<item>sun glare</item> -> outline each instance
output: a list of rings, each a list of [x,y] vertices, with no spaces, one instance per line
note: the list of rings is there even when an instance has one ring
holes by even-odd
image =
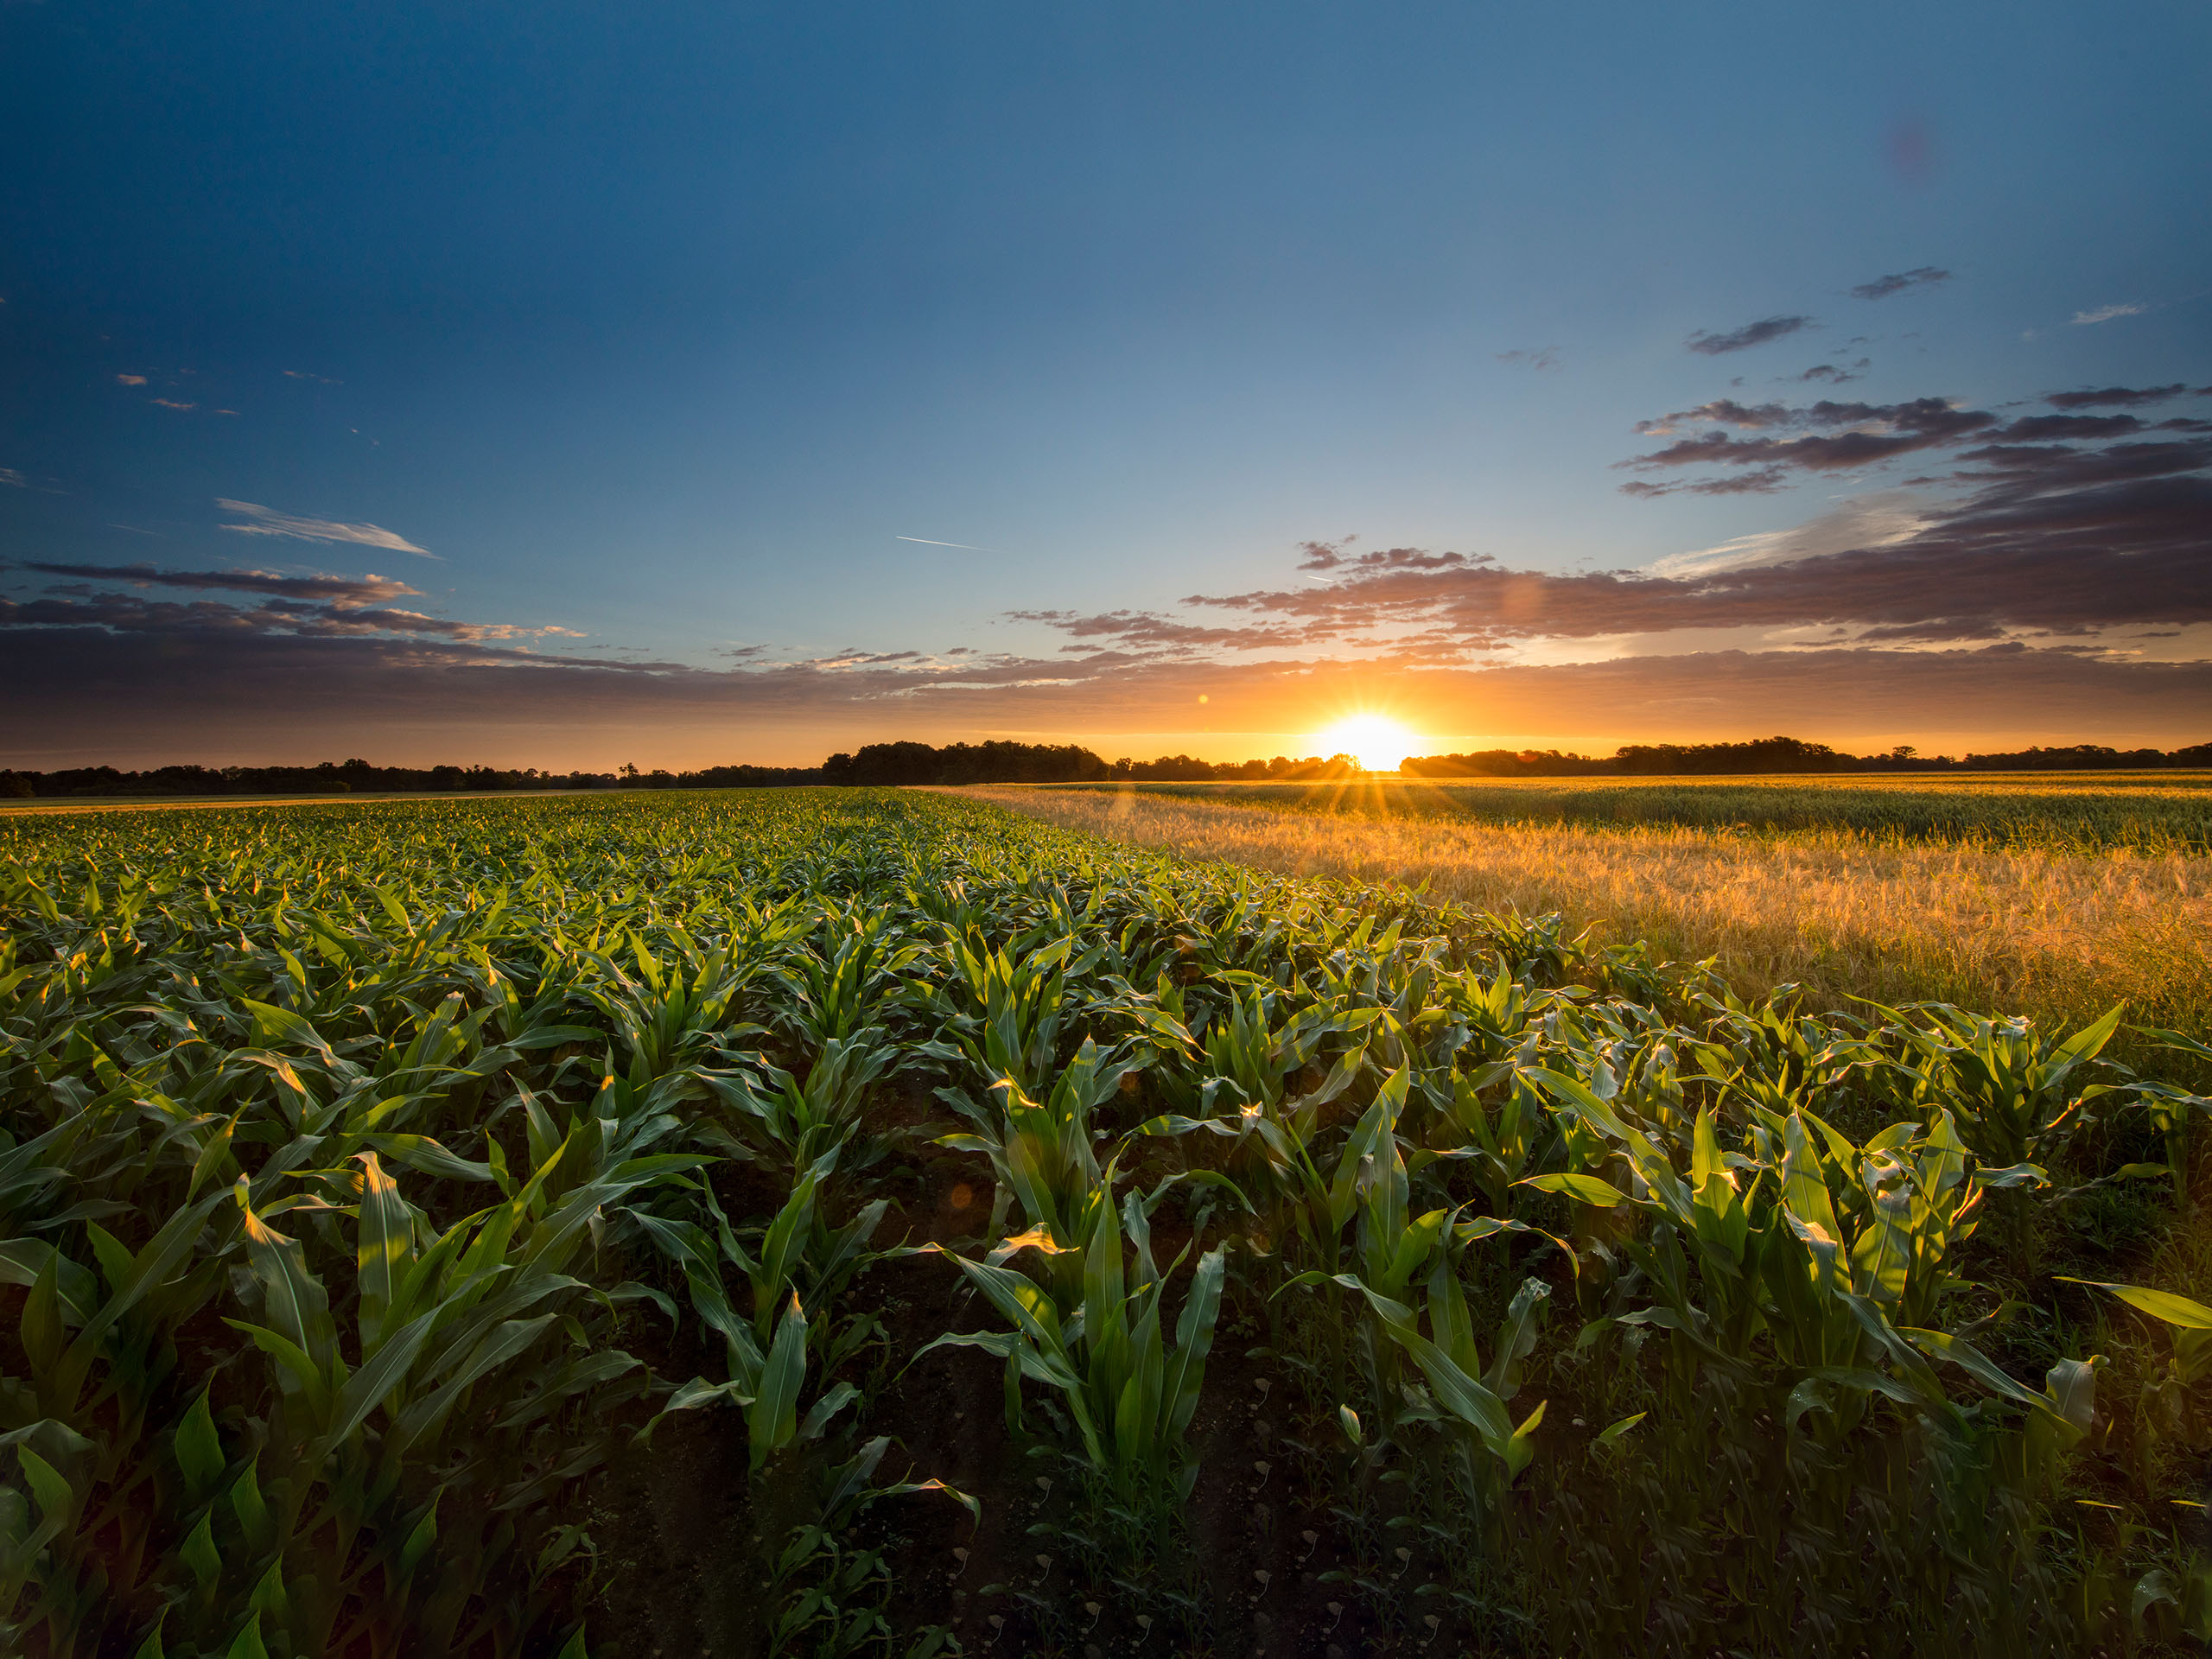
[[[1351,753],[1363,770],[1387,772],[1397,770],[1402,759],[1417,750],[1420,740],[1400,722],[1379,715],[1365,714],[1346,717],[1316,734],[1314,741],[1324,757],[1338,753]]]

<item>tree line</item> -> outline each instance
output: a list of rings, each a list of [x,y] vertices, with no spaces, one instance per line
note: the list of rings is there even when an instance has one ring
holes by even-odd
[[[1923,755],[1911,745],[1900,745],[1884,753],[1861,756],[1839,751],[1827,745],[1780,735],[1738,742],[1622,746],[1609,758],[1551,750],[1497,750],[1406,758],[1402,769],[1407,775],[1440,779],[1460,777],[1543,777],[1975,771],[2074,771],[2212,767],[2212,742],[2168,751],[2148,748],[2125,750],[2090,744],[1967,754],[1962,758]]]
[[[805,768],[733,764],[686,771],[562,772],[443,765],[423,768],[378,766],[360,758],[302,766],[214,767],[181,764],[131,772],[105,766],[45,772],[0,770],[0,798],[504,791],[1082,782],[1342,781],[1361,770],[1350,754],[1213,763],[1180,753],[1145,761],[1122,757],[1109,762],[1084,746],[995,741],[937,746],[909,741],[869,744]],[[2168,751],[2077,745],[1953,757],[1920,755],[1909,745],[1872,756],[1854,756],[1819,743],[1779,735],[1737,742],[1623,746],[1608,758],[1551,750],[1497,750],[1405,758],[1404,773],[1427,779],[2011,770],[2055,771],[2212,767],[2212,742]]]

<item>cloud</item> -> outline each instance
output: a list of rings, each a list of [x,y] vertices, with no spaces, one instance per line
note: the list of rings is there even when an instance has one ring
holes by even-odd
[[[2016,441],[2032,441],[2098,439],[2124,435],[2142,430],[2144,423],[2133,416],[2123,414],[2110,416],[2059,415],[2028,416],[2015,420],[1990,435]]]
[[[2071,323],[2078,326],[2094,325],[2124,317],[2143,315],[2149,308],[2142,303],[2114,303],[2076,313],[2070,320]]]
[[[123,373],[118,373],[113,377],[118,384],[127,386],[143,386],[148,384],[148,378],[143,375]]]
[[[1864,539],[1842,533],[1794,549],[1730,545],[1670,575],[1630,571],[1561,575],[1481,564],[1356,572],[1327,586],[1190,597],[1185,603],[1239,610],[1267,623],[1298,622],[1316,632],[1385,642],[1391,629],[1439,628],[1464,647],[1521,639],[1657,634],[1689,629],[1827,627],[1915,629],[1916,637],[1985,638],[1993,630],[2087,628],[2212,621],[2212,442],[2202,440],[2077,445],[1991,443],[1961,453],[1953,480],[1969,487],[1964,499],[1866,524]],[[1775,550],[1808,556],[1776,560]]]
[[[1306,542],[1297,544],[1304,556],[1297,568],[1301,571],[1371,570],[1440,568],[1487,561],[1487,555],[1467,556],[1455,552],[1432,553],[1425,550],[1403,547],[1372,550],[1354,556],[1343,550],[1357,538],[1347,536],[1341,543]]]
[[[1844,384],[1863,378],[1864,372],[1871,366],[1871,359],[1862,358],[1847,365],[1827,364],[1815,365],[1796,378],[1802,382],[1826,382],[1831,384]]]
[[[286,514],[257,504],[218,498],[217,505],[251,522],[225,524],[219,528],[241,533],[288,537],[322,543],[342,542],[385,549],[435,560],[441,556],[375,524],[328,521]]]
[[[287,369],[280,372],[287,378],[327,385],[342,385],[341,381],[308,372]]]
[[[391,607],[367,608],[358,601],[308,603],[291,593],[279,593],[250,607],[204,600],[183,602],[94,591],[88,584],[53,589],[46,597],[21,602],[0,601],[0,630],[16,632],[10,648],[41,631],[59,630],[78,635],[94,630],[113,637],[159,638],[166,652],[180,639],[211,640],[274,636],[309,639],[399,635],[475,646],[490,663],[514,658],[620,669],[675,666],[617,663],[592,658],[543,658],[524,648],[492,649],[489,644],[569,632],[510,624],[458,621]],[[111,579],[116,572],[94,569],[99,578]]]
[[[1678,480],[1656,485],[1637,480],[1618,486],[1621,493],[1644,499],[1680,493],[1716,496],[1776,493],[1786,487],[1789,482],[1785,467],[1771,466],[1739,474],[1694,480]]]
[[[1688,350],[1703,354],[1716,355],[1748,349],[1786,336],[1814,325],[1811,317],[1802,315],[1776,315],[1755,321],[1731,332],[1719,334],[1703,331],[1690,335],[1685,343]]]
[[[1871,282],[1857,285],[1847,291],[1854,298],[1869,301],[1883,299],[1904,291],[1932,285],[1950,280],[1952,272],[1930,266],[1923,266],[1905,272],[1885,275]]]
[[[1509,365],[1526,367],[1540,371],[1548,371],[1559,366],[1556,347],[1547,347],[1536,349],[1517,349],[1493,354],[1497,361]]]
[[[1144,660],[1094,667],[1007,658],[963,669],[957,681],[890,666],[827,673],[800,664],[708,670],[558,660],[446,641],[179,631],[150,652],[142,639],[92,627],[16,631],[0,658],[0,696],[16,712],[0,762],[48,766],[96,759],[129,765],[230,758],[245,742],[260,759],[296,761],[374,741],[429,759],[464,752],[508,764],[609,766],[644,731],[657,747],[650,762],[671,766],[817,756],[863,741],[906,736],[936,741],[1010,731],[1102,743],[1101,733],[1188,733],[1202,693],[1206,724],[1264,753],[1271,735],[1317,728],[1334,709],[1385,701],[1420,731],[1488,732],[1592,748],[1620,741],[1731,737],[1781,728],[1862,751],[1937,732],[1974,732],[1975,744],[2097,741],[2190,742],[2212,729],[2212,664],[2122,662],[2063,651],[1839,649],[1802,652],[1723,652],[1556,666],[1437,666],[1411,676],[1394,664]]]
[[[1909,453],[1950,445],[1999,426],[1999,417],[1985,411],[1960,410],[1945,398],[1926,397],[1886,405],[1825,400],[1798,409],[1774,404],[1749,406],[1725,398],[1640,423],[1638,429],[1654,436],[1671,434],[1685,424],[1700,423],[1758,432],[1804,432],[1806,436],[1736,438],[1714,429],[1681,438],[1662,448],[1614,464],[1618,467],[1642,470],[1713,465],[1767,468],[1762,483],[1750,486],[1718,480],[1683,486],[1624,486],[1625,493],[1649,497],[1686,488],[1700,493],[1732,493],[1773,487],[1783,480],[1777,468],[1821,473],[1863,467]]]
[[[928,545],[988,552],[995,552],[1000,550],[972,545],[894,534],[894,539]]]
[[[166,398],[156,398],[149,400],[154,405],[176,410],[189,410],[197,407],[196,403],[176,401]]]
[[[1325,622],[1221,626],[1181,623],[1150,612],[1125,610],[1087,615],[1066,611],[1019,611],[1006,613],[1007,620],[1043,623],[1065,632],[1076,643],[1062,648],[1067,652],[1092,649],[1081,642],[1104,641],[1118,648],[1122,653],[1189,655],[1201,652],[1240,652],[1310,648],[1334,639],[1344,631]]]
[[[2169,400],[2183,393],[2187,389],[2184,383],[2174,383],[2167,386],[2138,389],[2113,386],[2101,389],[2046,393],[2044,401],[2057,408],[2068,410],[2088,407],[2133,407]]]
[[[1927,505],[1913,492],[1890,489],[1852,498],[1798,525],[1785,530],[1753,533],[1708,548],[1667,556],[1645,567],[1643,574],[1680,579],[1762,565],[1789,563],[1820,556],[1888,545],[1910,537],[1927,521]]]
[[[19,488],[29,488],[29,483],[24,474],[14,468],[0,467],[0,486],[3,486]]]
[[[27,562],[16,567],[42,574],[139,586],[257,594],[328,604],[337,610],[389,603],[397,598],[421,596],[420,591],[402,582],[372,574],[359,578],[321,576],[288,576],[276,573],[234,569],[217,571],[162,570],[143,563],[121,567],[67,563]]]

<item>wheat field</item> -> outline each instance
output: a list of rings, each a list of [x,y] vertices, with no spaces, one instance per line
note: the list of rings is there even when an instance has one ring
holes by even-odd
[[[1156,849],[1273,871],[1425,887],[1435,895],[1494,909],[1562,912],[1616,942],[1647,938],[1656,951],[1681,959],[1710,958],[1741,993],[1796,981],[1821,1001],[1934,999],[2075,1022],[2125,1001],[2130,1022],[2203,1031],[2212,1013],[2212,860],[2122,847],[2092,852],[1981,841],[1876,839],[1845,830],[1766,834],[1660,823],[1599,827],[1381,813],[1347,802],[1333,811],[1303,810],[1296,801],[1219,795],[1204,800],[1149,792],[982,785],[962,791],[1054,823]]]

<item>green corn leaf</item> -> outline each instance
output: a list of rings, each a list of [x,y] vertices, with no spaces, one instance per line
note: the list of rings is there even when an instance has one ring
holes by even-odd
[[[1579,1173],[1553,1173],[1523,1179],[1512,1184],[1516,1186],[1528,1186],[1541,1192],[1562,1193],[1592,1207],[1609,1208],[1630,1202],[1626,1195],[1599,1177]]]
[[[359,1300],[357,1315],[363,1359],[372,1357],[382,1340],[385,1319],[396,1291],[413,1262],[414,1214],[399,1197],[397,1185],[384,1171],[373,1150],[357,1155],[362,1168],[362,1189],[357,1224],[357,1283]]]
[[[2173,1294],[2144,1287],[2060,1276],[2064,1281],[2107,1291],[2135,1308],[2166,1323],[2186,1329],[2212,1331],[2212,1307]]]
[[[35,1377],[42,1378],[60,1367],[68,1339],[61,1316],[60,1252],[49,1249],[26,1298],[18,1321],[19,1336]]]
[[[232,1511],[238,1518],[251,1547],[264,1553],[276,1547],[275,1520],[258,1487],[257,1458],[249,1462],[231,1487],[228,1497]]]
[[[211,1515],[202,1516],[180,1550],[180,1556],[204,1591],[213,1586],[220,1577],[222,1563],[220,1555],[213,1541]]]
[[[400,1552],[398,1571],[402,1579],[410,1576],[422,1558],[435,1543],[437,1536],[437,1508],[443,1491],[442,1487],[438,1492],[434,1493],[425,1511],[410,1532]]]
[[[797,1403],[806,1367],[807,1318],[794,1293],[779,1324],[763,1369],[758,1395],[747,1410],[752,1468],[760,1470],[772,1453],[790,1443],[797,1433]]]
[[[1647,1413],[1640,1412],[1615,1421],[1594,1437],[1594,1444],[1610,1446],[1618,1442],[1646,1417]]]
[[[213,1494],[226,1465],[212,1419],[207,1392],[204,1388],[185,1414],[173,1437],[173,1452],[188,1491],[195,1500],[204,1501]]]

